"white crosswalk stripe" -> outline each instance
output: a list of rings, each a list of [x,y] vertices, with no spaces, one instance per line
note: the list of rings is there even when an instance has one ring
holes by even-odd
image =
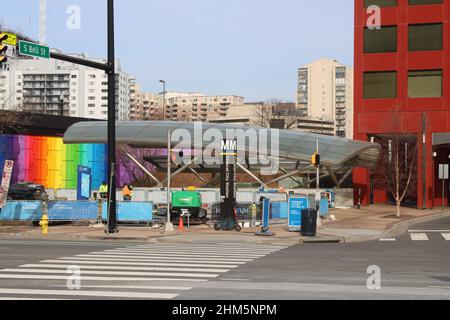
[[[197,284],[218,278],[222,275],[245,264],[270,254],[286,248],[285,246],[238,244],[185,244],[181,245],[169,244],[147,244],[143,245],[129,246],[67,257],[54,258],[35,263],[28,263],[15,268],[0,269],[0,299],[51,299],[55,298],[70,299],[97,298],[166,299],[175,299],[181,292],[190,290]],[[45,284],[49,287],[37,289],[35,283],[30,289],[24,288],[3,288],[2,281],[17,279],[26,283],[32,281],[64,281],[62,282]],[[69,272],[74,267],[79,268],[81,276],[81,290],[66,290],[66,282],[73,274]]]
[[[412,241],[419,241],[417,242],[426,241],[430,241],[430,235],[438,235],[442,236],[441,240],[450,241],[450,232],[444,232],[437,230],[429,230],[425,231],[409,231],[409,236]],[[377,241],[382,242],[395,242],[399,240],[400,239],[394,238],[382,238]],[[434,239],[438,240],[437,239],[436,236]]]
[[[447,241],[450,241],[450,233],[443,233],[441,234],[443,238]]]
[[[411,239],[413,241],[429,241],[429,239],[426,233],[410,233]]]

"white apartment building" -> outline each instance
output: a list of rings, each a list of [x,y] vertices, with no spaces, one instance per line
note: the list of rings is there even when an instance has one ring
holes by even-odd
[[[201,121],[206,122],[226,117],[229,108],[233,106],[242,106],[245,98],[231,95],[227,96],[208,96],[202,93],[192,93],[176,92],[172,91],[158,94],[142,92],[137,84],[132,81],[130,100],[131,105],[130,110],[130,120],[162,120],[185,121]]]
[[[24,59],[10,59],[4,69],[0,71],[0,104],[3,109],[14,110],[21,110],[38,113],[100,119],[107,119],[108,95],[107,76],[104,71],[94,69],[66,62],[50,59]],[[129,119],[130,109],[130,83],[132,78],[121,69],[120,62],[116,61],[116,90],[117,106],[116,110],[117,120],[124,121]],[[94,61],[105,63],[105,60],[94,59]],[[84,58],[88,58],[83,55],[75,55]]]
[[[162,95],[142,92],[139,85],[133,80],[131,84],[130,99],[130,120],[135,121],[163,120],[163,112],[162,108],[163,104],[163,100]]]
[[[313,120],[330,122],[334,122],[335,128],[335,135],[352,139],[353,137],[353,68],[344,65],[332,59],[320,59],[298,69],[298,77],[297,108],[300,109],[303,115]]]
[[[231,105],[244,105],[244,97],[230,95],[228,96],[209,96],[199,93],[190,93],[168,92],[165,94],[166,98],[165,108],[166,110],[166,119],[169,119],[181,121],[204,121],[202,122],[210,121],[227,116],[227,112]]]

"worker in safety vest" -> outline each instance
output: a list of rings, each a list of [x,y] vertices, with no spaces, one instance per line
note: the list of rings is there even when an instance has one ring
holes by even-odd
[[[107,181],[103,181],[100,187],[99,188],[100,198],[104,199],[108,199],[108,186],[106,182]]]
[[[132,200],[133,192],[133,187],[130,185],[128,184],[124,186],[122,190],[123,200],[126,201],[130,201]]]

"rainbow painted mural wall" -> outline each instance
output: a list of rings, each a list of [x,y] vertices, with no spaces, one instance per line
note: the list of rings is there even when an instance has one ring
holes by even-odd
[[[13,172],[12,183],[28,181],[44,185],[48,189],[77,189],[77,169],[79,165],[91,167],[93,176],[93,189],[98,188],[102,181],[106,180],[107,164],[107,150],[105,145],[64,145],[61,137],[49,137],[18,135],[0,135],[0,166],[3,171],[4,159],[14,160],[15,164]]]

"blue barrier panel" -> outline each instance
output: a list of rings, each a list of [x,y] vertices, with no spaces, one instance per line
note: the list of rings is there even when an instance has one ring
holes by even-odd
[[[0,221],[31,221],[37,218],[40,218],[42,214],[42,203],[39,201],[8,201],[4,209],[0,209]]]
[[[309,199],[305,197],[293,197],[289,198],[289,204],[288,223],[289,231],[298,232],[301,230],[301,226],[302,212],[303,209],[308,209],[309,207]]]
[[[329,214],[329,202],[328,198],[322,198],[320,202],[320,216],[323,217],[327,217]]]
[[[98,217],[98,206],[97,202],[91,201],[93,202],[83,201],[76,202],[62,201],[58,201],[56,202],[50,202],[48,206],[48,213],[49,221],[85,221],[96,220]]]
[[[288,203],[286,202],[272,202],[271,205],[271,218],[274,219],[288,219]]]
[[[118,222],[138,222],[149,223],[153,221],[153,202],[119,202],[117,210],[117,218]],[[107,207],[107,203],[103,203],[102,218],[103,220],[107,220],[108,216]]]

